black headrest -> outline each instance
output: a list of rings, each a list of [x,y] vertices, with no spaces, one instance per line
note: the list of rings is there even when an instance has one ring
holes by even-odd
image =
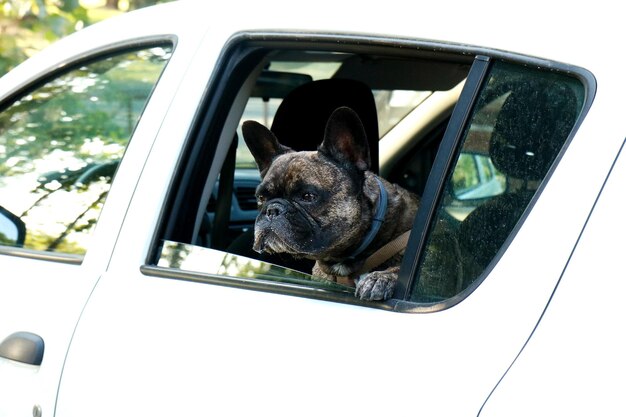
[[[515,85],[500,110],[490,142],[490,155],[494,164],[499,171],[514,178],[529,180],[540,180],[545,176],[571,130],[577,116],[577,103],[575,95],[569,86],[562,84],[540,80],[533,80]]]
[[[327,121],[334,110],[343,106],[349,107],[355,111],[363,123],[370,147],[371,171],[378,172],[378,141],[379,137],[377,113],[374,98],[370,88],[365,84],[351,79],[326,79],[311,82],[296,88],[283,100],[274,117],[271,129],[281,143],[297,151],[317,149],[323,138]]]

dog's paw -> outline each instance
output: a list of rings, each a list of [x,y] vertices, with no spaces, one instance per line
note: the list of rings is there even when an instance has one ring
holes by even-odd
[[[398,275],[399,268],[391,268],[390,270],[380,271],[374,271],[369,273],[361,278],[356,286],[355,296],[363,300],[385,300],[390,299],[393,295]]]

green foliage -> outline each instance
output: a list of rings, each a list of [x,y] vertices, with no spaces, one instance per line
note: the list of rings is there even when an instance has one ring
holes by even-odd
[[[154,47],[109,57],[69,71],[25,94],[0,113],[0,204],[23,220],[27,228],[25,248],[80,254],[85,252],[87,238],[96,222],[119,162],[145,104],[171,52],[170,47]]]
[[[97,220],[117,166],[152,88],[169,56],[169,50],[160,48],[153,49],[107,58],[70,71],[26,94],[0,113],[0,198],[27,226],[25,248],[80,254],[85,252],[86,239]],[[126,11],[161,3],[165,0],[0,0],[0,76],[48,45],[88,25]],[[0,243],[6,243],[6,236],[0,236]]]
[[[0,232],[0,245],[7,245],[9,246],[14,245],[15,241],[6,236],[4,233]]]
[[[116,0],[98,1],[76,0],[0,0],[0,76],[7,72],[24,60],[55,41],[73,32],[98,21],[126,11],[165,2],[171,0],[128,0],[124,1]]]
[[[474,186],[478,185],[480,181],[478,176],[478,172],[474,160],[471,154],[463,153],[460,156],[452,176],[452,189],[457,193],[459,193],[469,189]]]

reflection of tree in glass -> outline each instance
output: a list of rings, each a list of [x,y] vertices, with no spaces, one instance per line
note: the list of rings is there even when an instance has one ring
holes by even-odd
[[[164,246],[160,261],[165,260],[165,266],[172,268],[178,269],[182,269],[183,262],[187,259],[187,257],[191,252],[193,247],[189,245],[181,243],[168,242]]]
[[[107,58],[73,70],[50,81],[20,98],[0,113],[0,198],[5,205],[9,199],[14,213],[20,213],[27,226],[26,247],[41,250],[56,250],[74,253],[84,253],[83,243],[66,241],[69,235],[84,235],[94,226],[109,189],[115,171],[153,87],[170,53],[169,48],[156,47]]]
[[[314,276],[258,260],[227,253],[223,253],[224,257],[222,263],[217,272],[218,275],[223,275],[235,277],[266,280],[274,282],[280,282],[298,284],[304,283],[308,286],[312,286],[344,292],[353,293],[353,288],[344,286],[334,282],[326,281]]]
[[[260,261],[231,254],[226,254],[224,257],[223,262],[218,271],[218,274],[238,277],[253,278],[263,274],[268,274],[271,268],[271,264],[265,263]]]
[[[14,244],[16,242],[12,239],[11,239],[4,234],[5,233],[0,232],[0,245],[8,245],[10,246]]]
[[[92,24],[130,10],[134,10],[160,3],[164,3],[172,0],[30,0],[0,0],[0,20],[1,24],[0,37],[0,76],[41,49],[74,32]]]
[[[457,192],[461,192],[479,183],[479,181],[473,157],[469,154],[460,154],[457,164],[453,172],[452,179],[452,189]]]
[[[154,74],[154,68],[150,68],[151,60],[144,55],[134,53],[112,58],[77,69],[46,84],[17,101],[0,114],[0,144],[6,151],[0,153],[0,158],[11,162],[0,167],[0,176],[34,170],[33,162],[56,149],[71,152],[88,162],[95,157],[91,148],[108,146],[107,151],[113,151],[120,156],[137,120],[158,73]],[[120,145],[116,150],[114,144]]]

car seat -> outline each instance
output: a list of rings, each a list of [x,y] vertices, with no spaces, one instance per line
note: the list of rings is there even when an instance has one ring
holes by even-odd
[[[271,130],[282,144],[297,151],[316,150],[321,143],[324,135],[326,124],[334,110],[343,106],[349,107],[357,113],[364,126],[370,148],[371,170],[378,173],[378,143],[379,137],[377,111],[374,97],[370,88],[364,83],[349,79],[325,79],[315,81],[299,86],[287,95],[279,107],[274,117]]]
[[[572,128],[577,116],[577,101],[573,91],[567,85],[552,83],[543,80],[527,80],[522,83],[515,83],[510,88],[510,93],[504,102],[497,117],[490,140],[489,154],[495,167],[507,177],[507,189],[505,193],[494,197],[479,206],[461,223],[459,233],[459,245],[463,270],[463,288],[465,288],[481,274],[500,250],[522,216],[534,195],[540,182],[547,174]],[[517,181],[518,187],[511,186]]]

